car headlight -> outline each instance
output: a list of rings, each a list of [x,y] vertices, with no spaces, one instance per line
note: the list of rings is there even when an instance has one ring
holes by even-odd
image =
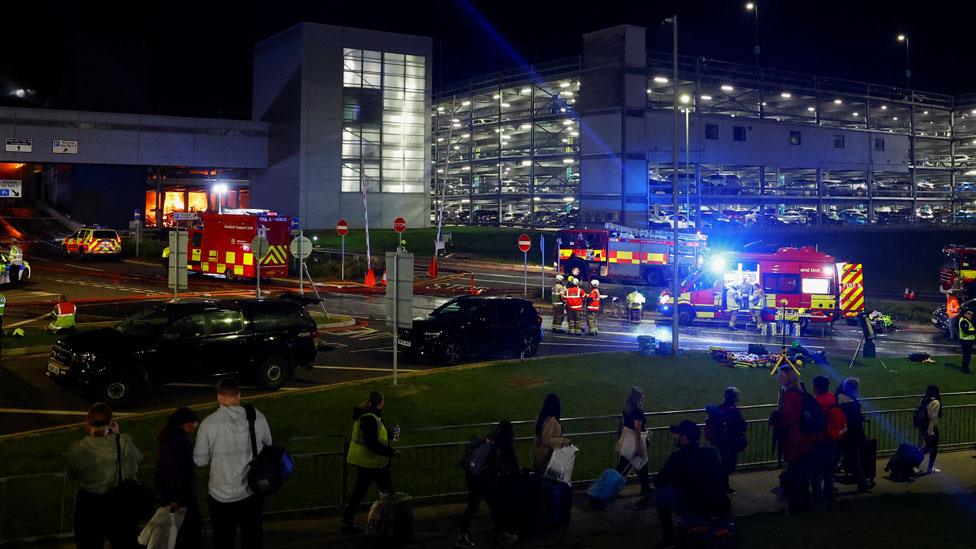
[[[94,353],[84,352],[78,355],[77,358],[79,361],[89,363],[95,361],[97,357]]]

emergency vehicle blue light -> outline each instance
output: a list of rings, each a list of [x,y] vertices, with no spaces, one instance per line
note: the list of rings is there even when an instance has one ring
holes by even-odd
[[[726,269],[727,263],[725,258],[721,256],[714,256],[709,262],[709,266],[710,270],[716,273],[721,273]]]

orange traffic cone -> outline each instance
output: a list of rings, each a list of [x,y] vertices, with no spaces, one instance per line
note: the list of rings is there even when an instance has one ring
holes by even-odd
[[[906,287],[903,294],[903,299],[908,300],[912,299],[911,298],[912,290],[911,292],[910,288]]]
[[[376,280],[374,272],[372,268],[369,268],[365,276],[364,285],[367,287],[374,287],[376,284]]]
[[[428,270],[428,274],[427,272],[429,278],[436,278],[438,275],[438,270],[437,257],[436,255],[432,257]]]
[[[382,288],[387,286],[387,278],[385,270],[382,276],[381,283]]]
[[[915,300],[916,298],[916,296],[914,290],[911,290],[909,293],[908,300]]]

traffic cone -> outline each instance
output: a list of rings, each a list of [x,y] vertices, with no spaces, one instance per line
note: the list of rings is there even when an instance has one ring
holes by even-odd
[[[381,283],[382,288],[387,286],[387,278],[385,270],[382,276]]]
[[[916,296],[914,290],[909,291],[908,300],[915,300],[916,298]]]
[[[910,288],[906,287],[903,294],[903,299],[907,300],[911,299],[910,294],[911,296],[911,292]]]
[[[372,268],[369,268],[365,276],[364,285],[370,288],[376,286],[376,281],[374,272]]]
[[[475,286],[475,278],[473,272],[471,275],[471,283],[470,291],[471,295],[478,295]]]
[[[436,278],[438,275],[438,270],[437,257],[436,255],[432,257],[428,270],[428,274],[427,272],[429,278]]]

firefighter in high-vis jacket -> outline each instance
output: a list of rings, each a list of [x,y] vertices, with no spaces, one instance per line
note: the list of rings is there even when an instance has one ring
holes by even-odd
[[[68,300],[63,293],[60,297],[51,314],[53,321],[49,324],[48,329],[56,333],[71,331],[75,330],[76,322],[76,305]]]
[[[590,281],[591,289],[587,294],[587,305],[586,303],[587,313],[586,319],[587,325],[587,334],[593,336],[598,334],[597,320],[600,312],[601,303],[600,302],[601,297],[608,297],[599,293],[599,280],[594,279]]]
[[[583,301],[584,295],[582,290],[579,286],[577,279],[569,276],[568,280],[569,286],[563,296],[567,312],[569,328],[569,334],[574,335],[581,335],[580,318],[583,311]]]
[[[564,278],[562,274],[555,275],[555,282],[552,288],[551,295],[551,301],[553,310],[552,315],[552,332],[565,332],[563,325],[565,318],[565,305],[563,301],[563,296],[566,291],[566,286],[563,284]]]
[[[766,299],[765,294],[760,285],[761,284],[756,283],[749,298],[749,305],[751,312],[752,318],[756,326],[757,331],[761,329],[763,323],[762,314]]]
[[[633,289],[626,297],[629,315],[629,319],[632,324],[640,324],[642,317],[642,311],[645,300],[644,296],[636,289]]]

